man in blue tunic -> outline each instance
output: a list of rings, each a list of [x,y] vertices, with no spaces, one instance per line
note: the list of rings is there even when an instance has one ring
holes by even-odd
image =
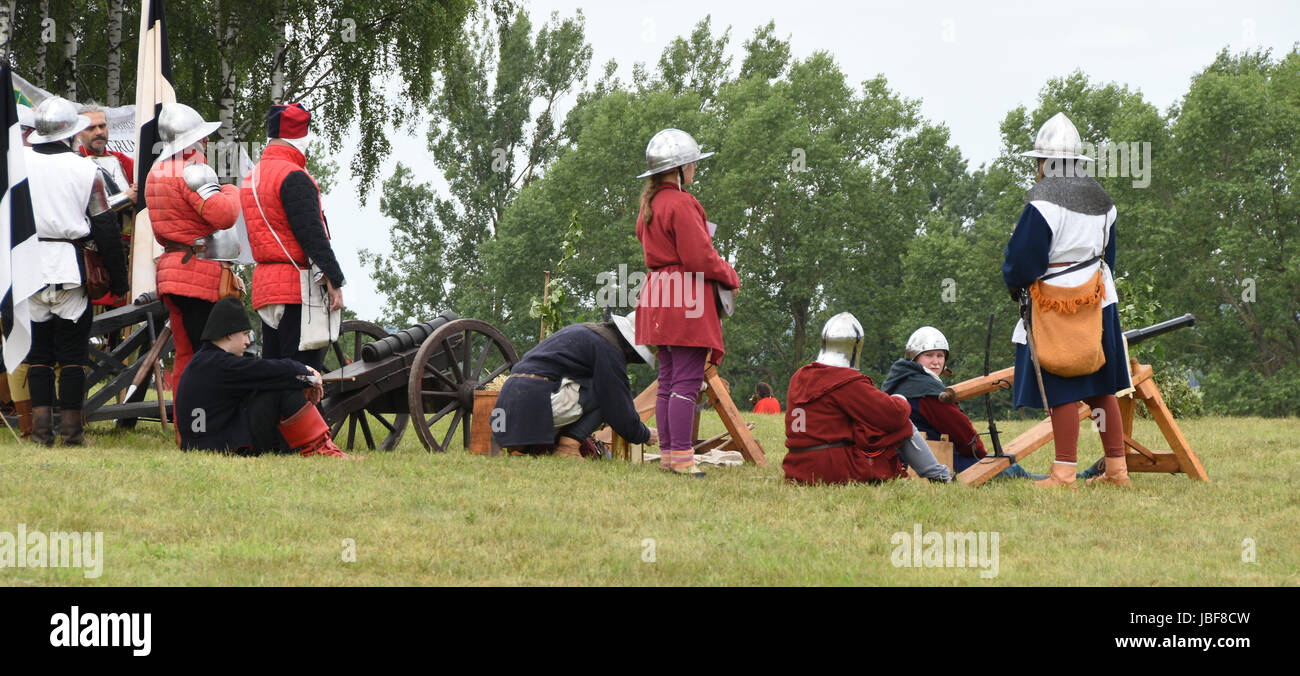
[[[1131,387],[1113,277],[1116,252],[1116,208],[1107,193],[1092,176],[1077,128],[1063,113],[1058,113],[1040,128],[1033,149],[1020,155],[1037,159],[1037,184],[1029,191],[1024,208],[1004,254],[1003,279],[1015,298],[1035,287],[1036,318],[1053,303],[1044,298],[1083,294],[1070,302],[1086,304],[1089,292],[1101,303],[1101,345],[1080,344],[1070,349],[1104,355],[1104,363],[1093,372],[1066,376],[1041,368],[1042,386],[1048,401],[1043,402],[1028,339],[1033,336],[1037,350],[1043,349],[1034,325],[1017,324],[1012,339],[1016,346],[1014,393],[1015,407],[1050,408],[1056,455],[1049,478],[1034,483],[1040,487],[1075,487],[1079,425],[1076,402],[1082,401],[1103,413],[1097,420],[1105,456],[1105,475],[1087,480],[1091,483],[1128,485],[1122,425],[1116,395]]]
[[[626,317],[614,316],[612,322],[574,324],[557,331],[526,353],[516,365],[500,392],[493,415],[492,431],[497,443],[504,448],[554,447],[556,457],[581,458],[580,444],[605,421],[622,437],[633,443],[658,444],[657,431],[643,424],[634,405],[627,374],[628,363],[654,363],[654,356],[647,346],[635,344],[635,312]]]

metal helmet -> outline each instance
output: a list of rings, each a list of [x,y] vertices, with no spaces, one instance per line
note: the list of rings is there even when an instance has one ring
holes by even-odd
[[[852,313],[843,312],[830,318],[823,327],[821,349],[815,361],[826,365],[850,368],[856,368],[864,343],[864,329]]]
[[[1082,142],[1078,130],[1065,114],[1058,112],[1043,125],[1039,130],[1032,150],[1019,153],[1025,157],[1068,159],[1093,161],[1093,159],[1082,154]]]
[[[681,130],[670,128],[658,132],[649,142],[646,149],[646,162],[648,170],[636,178],[644,178],[712,156],[713,152],[701,153],[698,145],[691,135]]]
[[[156,161],[161,161],[186,149],[204,139],[220,128],[221,122],[207,122],[192,108],[184,104],[176,103],[164,103],[158,116],[157,125],[160,138],[165,144]]]
[[[35,122],[35,131],[27,138],[32,145],[64,140],[73,137],[90,125],[90,119],[86,116],[78,114],[76,105],[62,97],[52,96],[41,103],[36,109]]]
[[[17,111],[20,127],[34,129],[36,124],[36,117],[35,112],[31,107],[21,104],[17,104]]]
[[[635,320],[636,314],[634,310],[626,316],[612,315],[611,319],[619,332],[626,342],[633,347],[636,352],[646,364],[653,364],[655,360],[655,354],[647,345],[636,344],[635,329]]]
[[[905,349],[905,355],[908,360],[914,360],[922,353],[934,350],[944,350],[946,359],[949,355],[949,345],[945,337],[938,329],[928,326],[923,326],[912,333],[907,341]]]

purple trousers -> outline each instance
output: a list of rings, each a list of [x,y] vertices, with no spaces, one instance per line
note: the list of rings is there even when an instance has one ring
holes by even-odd
[[[701,347],[659,346],[657,354],[659,369],[658,391],[656,405],[656,420],[662,451],[689,450],[693,447],[693,429],[695,406],[703,379],[709,349]]]

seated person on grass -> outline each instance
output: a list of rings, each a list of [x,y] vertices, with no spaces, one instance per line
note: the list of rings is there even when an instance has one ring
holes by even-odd
[[[528,351],[514,367],[499,393],[491,424],[493,436],[500,447],[535,452],[554,448],[554,456],[583,458],[584,441],[588,455],[595,455],[595,448],[586,439],[603,423],[608,423],[623,439],[636,444],[658,444],[657,432],[642,423],[634,404],[627,372],[628,363],[653,363],[655,357],[648,347],[635,344],[635,311],[626,317],[614,316],[612,322],[574,324],[559,330]]]
[[[871,379],[855,368],[865,339],[862,325],[849,313],[840,313],[828,321],[822,332],[822,348],[815,362],[801,368],[792,376],[787,393],[786,444],[789,451],[782,462],[786,480],[805,484],[863,482],[875,483],[907,476],[904,462],[930,481],[948,482],[952,479],[948,468],[937,461],[925,441],[909,419],[911,408],[904,397],[887,395],[875,387]]]
[[[287,449],[296,450],[302,455],[361,459],[343,452],[333,443],[329,428],[316,407],[323,392],[320,372],[293,359],[266,359],[245,357],[244,352],[251,342],[251,327],[241,302],[233,297],[217,301],[210,313],[202,335],[203,343],[182,374],[175,398],[176,421],[182,450],[230,451],[244,456]]]
[[[778,414],[782,412],[779,400],[774,397],[771,386],[764,382],[758,382],[755,393],[751,398],[751,402],[755,402],[753,412],[761,414]]]
[[[946,337],[937,329],[926,326],[918,329],[910,336],[905,347],[905,357],[895,362],[881,388],[886,393],[906,397],[911,407],[911,422],[930,440],[938,440],[945,434],[954,447],[953,462],[955,472],[960,473],[988,455],[986,449],[970,419],[956,403],[941,402],[938,397],[946,390],[940,376],[952,374],[946,368],[950,353]],[[1013,464],[999,474],[997,478],[1045,479],[1047,475],[1031,474],[1018,464]],[[1081,475],[1086,478],[1102,472],[1100,461]]]

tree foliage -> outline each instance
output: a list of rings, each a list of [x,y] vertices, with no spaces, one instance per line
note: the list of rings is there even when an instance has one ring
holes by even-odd
[[[351,171],[358,179],[362,202],[389,148],[389,130],[406,124],[433,93],[436,74],[447,67],[451,51],[461,43],[462,27],[479,5],[471,0],[167,0],[165,9],[177,98],[210,119],[224,119],[226,139],[258,141],[264,139],[266,112],[272,103],[299,101],[313,111],[313,129],[336,153],[347,135],[356,133],[360,148],[351,160]],[[59,0],[48,3],[54,33],[61,40],[44,48],[40,3],[23,1],[16,4],[10,60],[18,72],[54,93],[69,94],[74,82],[78,100],[107,100],[108,16],[112,4],[107,0]],[[120,49],[124,104],[134,101],[140,2],[127,2],[122,9],[123,40]],[[60,41],[70,34],[77,44],[75,60],[69,60]],[[486,0],[493,12],[508,11],[514,4],[508,0]],[[398,89],[390,93],[374,86],[388,76]],[[226,70],[232,74],[234,89],[223,93]],[[273,102],[273,89],[281,92]]]

